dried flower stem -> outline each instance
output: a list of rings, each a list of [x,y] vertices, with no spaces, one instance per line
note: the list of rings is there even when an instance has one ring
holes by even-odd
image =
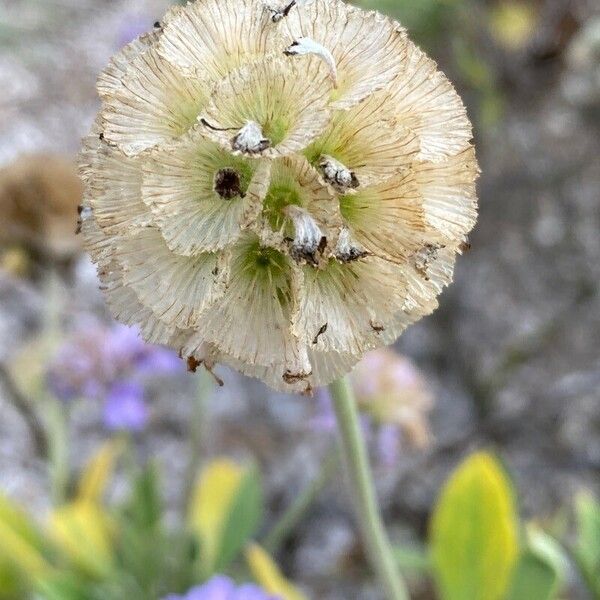
[[[351,493],[354,499],[356,512],[364,542],[373,568],[385,589],[388,600],[408,600],[409,596],[404,582],[398,570],[391,545],[384,528],[379,510],[366,448],[360,426],[358,409],[352,388],[347,378],[342,378],[329,386],[337,419],[343,453],[351,485]]]

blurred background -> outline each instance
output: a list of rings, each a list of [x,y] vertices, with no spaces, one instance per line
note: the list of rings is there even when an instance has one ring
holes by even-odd
[[[379,493],[393,538],[415,550],[415,569],[439,488],[465,456],[479,449],[494,450],[511,476],[523,522],[535,521],[569,542],[574,499],[584,489],[600,497],[600,6],[596,0],[365,0],[360,4],[394,15],[449,76],[465,100],[474,126],[482,177],[479,184],[480,216],[468,253],[459,260],[455,283],[443,294],[439,311],[407,331],[390,354],[373,357],[355,377],[363,398]],[[119,48],[158,21],[170,3],[166,0],[0,0],[0,445],[0,491],[41,522],[102,442],[126,431],[140,464],[157,463],[167,523],[173,521],[196,468],[218,455],[257,465],[262,473],[265,532],[310,483],[318,482],[318,493],[290,531],[273,547],[281,568],[313,599],[380,599],[365,567],[341,476],[322,472],[336,440],[325,395],[310,399],[275,394],[261,384],[222,368],[216,371],[226,384],[221,388],[203,374],[189,374],[166,351],[139,346],[134,335],[110,323],[92,268],[75,233],[81,188],[74,167],[76,154],[97,110],[95,77]],[[567,568],[561,598],[590,598],[579,575]],[[108,488],[116,502],[127,494],[127,477],[118,471]],[[414,597],[434,598],[428,577],[414,576]],[[61,437],[68,440],[68,451],[56,444]]]

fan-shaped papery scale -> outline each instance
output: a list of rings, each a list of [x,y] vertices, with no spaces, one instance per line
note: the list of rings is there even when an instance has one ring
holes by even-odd
[[[350,371],[359,361],[362,357],[346,354],[341,354],[334,352],[321,352],[308,348],[308,361],[311,366],[311,374],[306,377],[293,378],[293,374],[288,365],[278,361],[267,367],[249,364],[245,362],[234,359],[223,354],[216,354],[216,362],[221,362],[250,377],[254,377],[263,381],[273,389],[288,393],[309,394],[319,386],[327,385]]]
[[[107,292],[107,301],[114,318],[127,325],[140,327],[140,331],[145,340],[150,343],[176,346],[184,332],[158,319],[154,313],[146,306],[142,304],[132,288],[123,283],[123,269],[115,260],[104,267],[100,269],[98,273],[102,288]]]
[[[480,173],[473,147],[469,147],[457,154],[434,163],[426,161],[417,161],[413,167],[418,190],[423,200],[423,208],[428,228],[433,229],[439,238],[451,242],[461,238],[469,233],[476,223],[477,213],[477,204],[476,181]]]
[[[249,122],[259,125],[263,135],[270,143],[264,150],[249,154],[273,158],[301,151],[326,129],[332,114],[327,103],[331,84],[326,67],[317,59],[312,57],[297,61],[290,58],[268,58],[240,67],[219,83],[197,127],[204,128],[205,134],[233,154],[243,154],[242,150],[236,150],[232,141],[236,134]]]
[[[171,251],[186,256],[192,256],[199,253],[221,250],[235,242],[245,228],[253,224],[261,211],[269,183],[270,162],[252,161],[226,152],[198,131],[192,131],[177,142],[154,151],[149,159],[145,161],[142,194],[144,201],[152,212],[155,221]],[[232,169],[239,174],[241,181],[241,195],[226,199],[219,196],[215,189],[215,178],[222,169]]]
[[[203,79],[192,77],[186,77],[158,54],[153,47],[133,58],[123,77],[114,83],[114,88],[106,89],[101,115],[105,140],[117,145],[126,154],[130,156],[138,154],[161,143],[169,142],[187,131],[194,123],[198,115],[207,103],[210,93],[210,88]]]
[[[99,141],[92,165],[94,176],[90,181],[91,193],[89,193],[90,205],[94,212],[94,216],[99,226],[105,229],[107,233],[125,233],[131,228],[148,226],[152,221],[152,216],[141,199],[142,167],[142,159],[138,157],[129,157],[117,148],[109,145],[103,141]]]
[[[457,256],[462,252],[460,244],[449,246],[436,251],[429,260],[425,269],[422,265],[416,266],[414,258],[405,266],[405,277],[407,284],[407,293],[405,305],[402,310],[397,314],[392,322],[387,324],[381,335],[382,342],[387,345],[393,343],[407,327],[435,311],[439,305],[438,297],[444,288],[452,282]]]
[[[372,256],[346,264],[332,259],[325,269],[317,269],[307,266],[302,269],[302,279],[298,286],[298,310],[295,316],[294,329],[297,336],[307,344],[313,345],[315,350],[360,355],[379,345],[378,330],[381,325],[393,319],[395,314],[404,306],[406,295],[405,285],[400,267]]]
[[[153,228],[144,228],[130,233],[118,240],[119,260],[123,266],[125,284],[132,287],[142,304],[149,307],[159,319],[166,323],[182,329],[202,327],[204,311],[223,295],[225,290],[227,256],[223,254],[207,253],[191,257],[185,257],[174,254],[167,246],[159,231]]]
[[[108,65],[100,74],[97,81],[97,89],[100,96],[103,99],[110,97],[115,90],[120,88],[122,80],[134,59],[157,45],[161,37],[163,28],[165,26],[184,11],[183,6],[177,5],[173,5],[168,10],[158,27],[155,27],[153,31],[142,35],[128,43],[115,54],[110,60]]]
[[[318,165],[321,157],[330,156],[336,159],[355,174],[360,187],[376,184],[410,167],[419,150],[419,144],[415,134],[406,128],[397,125],[394,116],[389,111],[382,96],[373,96],[348,111],[337,111],[326,131],[304,151],[312,165]]]
[[[361,187],[354,193],[343,196],[340,200],[342,213],[356,241],[372,254],[396,263],[404,264],[410,255],[420,248],[423,233],[426,229],[426,221],[423,200],[412,172],[408,170],[378,184],[367,187]]]
[[[299,3],[279,25],[282,35],[291,42],[300,38],[308,38],[323,46],[333,55],[337,69],[337,87],[332,94],[332,107],[340,109],[346,109],[359,103],[376,91],[386,86],[400,73],[407,40],[405,31],[397,22],[376,12],[366,12],[338,0],[330,0],[326,2],[313,2]],[[301,56],[296,60],[304,60]]]
[[[194,355],[202,342],[211,342],[222,352],[242,362],[268,366],[280,361],[287,365],[290,370],[307,375],[310,371],[310,366],[298,340],[292,334],[290,324],[293,307],[292,286],[292,263],[288,257],[274,249],[262,248],[256,235],[246,234],[233,249],[229,264],[226,294],[204,315],[197,337],[191,339],[184,352]]]
[[[163,28],[163,34],[158,44],[158,51],[163,58],[168,61],[184,74],[190,77],[196,77],[215,82],[225,77],[232,71],[245,64],[261,58],[270,53],[281,55],[283,51],[283,41],[278,37],[265,9],[265,3],[260,0],[203,0],[189,5],[184,12],[169,21]]]
[[[410,129],[417,135],[420,145],[419,160],[438,161],[446,157],[458,154],[471,146],[472,128],[463,102],[445,75],[437,69],[437,64],[420,50],[414,43],[408,41],[406,55],[403,62],[403,69],[387,89],[389,106],[395,112],[399,124]]]

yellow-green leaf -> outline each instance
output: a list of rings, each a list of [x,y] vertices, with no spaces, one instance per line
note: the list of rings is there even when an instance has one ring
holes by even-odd
[[[49,567],[45,559],[35,546],[13,529],[8,523],[0,520],[0,559],[15,566],[22,571],[33,576],[46,571]]]
[[[115,439],[107,442],[99,449],[86,466],[79,480],[77,499],[83,502],[100,502],[102,496],[106,490],[107,484],[115,469],[117,461],[123,449],[123,441],[119,439]]]
[[[574,553],[580,570],[590,589],[600,597],[600,504],[588,493],[584,492],[577,495],[575,509],[578,528],[578,536]]]
[[[2,563],[11,565],[31,575],[46,570],[48,566],[43,554],[45,545],[43,538],[35,523],[17,506],[4,496],[0,495],[0,559]]]
[[[262,519],[263,505],[262,487],[259,472],[255,467],[246,470],[236,492],[235,496],[230,505],[227,517],[223,523],[214,569],[219,572],[227,569],[231,562],[235,560],[242,549],[257,531]]]
[[[193,494],[189,510],[189,524],[193,531],[197,534],[201,541],[203,561],[205,565],[214,565],[220,546],[221,536],[233,502],[244,477],[244,471],[239,465],[228,459],[218,459],[207,465],[201,474]]]
[[[434,511],[430,530],[432,559],[436,581],[443,600],[499,600],[506,594],[518,553],[518,524],[512,489],[503,468],[493,456],[487,453],[477,453],[468,458],[451,477],[443,489]]]
[[[268,553],[257,544],[253,544],[246,550],[246,556],[248,564],[256,580],[267,592],[284,600],[306,600],[306,597],[290,582],[285,577]]]
[[[84,571],[92,576],[101,577],[106,576],[112,568],[112,551],[109,518],[97,503],[78,501],[55,510],[51,516],[49,529],[51,538],[59,549],[75,564]]]

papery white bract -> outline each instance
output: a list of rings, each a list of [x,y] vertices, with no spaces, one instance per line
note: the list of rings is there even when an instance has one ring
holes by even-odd
[[[223,362],[282,391],[306,392],[346,374],[369,350],[393,342],[406,326],[436,309],[438,294],[451,281],[455,260],[475,222],[477,164],[471,142],[471,127],[459,96],[435,64],[411,43],[400,24],[375,12],[366,12],[337,0],[312,0],[273,7],[260,0],[200,0],[171,10],[157,29],[126,46],[100,75],[98,87],[103,106],[81,153],[81,170],[86,187],[82,229],[114,316],[126,323],[139,325],[146,340],[175,347],[194,364]]]

